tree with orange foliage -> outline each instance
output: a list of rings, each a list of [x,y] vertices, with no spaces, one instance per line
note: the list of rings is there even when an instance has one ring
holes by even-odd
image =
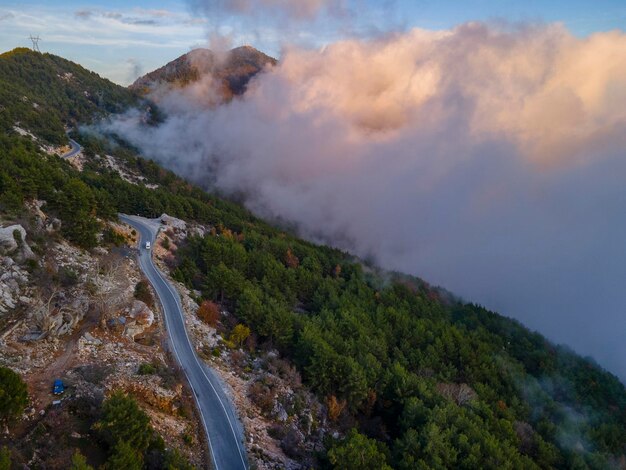
[[[203,321],[209,325],[215,327],[220,317],[220,313],[219,306],[215,303],[206,299],[199,307],[197,312],[197,316]]]
[[[337,278],[341,275],[341,270],[342,272],[341,266],[338,264],[337,264],[333,271],[334,277]]]
[[[346,400],[338,400],[334,395],[330,395],[327,399],[328,417],[331,422],[335,422],[339,417],[346,406]]]
[[[299,260],[297,256],[293,254],[291,248],[289,248],[286,253],[285,258],[285,262],[288,268],[292,268],[294,269],[298,267],[299,265]]]

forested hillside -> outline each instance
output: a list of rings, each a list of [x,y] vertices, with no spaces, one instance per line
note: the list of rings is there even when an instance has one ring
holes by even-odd
[[[87,160],[81,172],[55,156],[45,155],[27,138],[9,132],[17,119],[25,128],[55,143],[62,140],[63,123],[69,118],[83,123],[103,111],[118,111],[133,103],[133,95],[73,65],[70,81],[57,77],[70,63],[62,59],[18,50],[0,57],[0,80],[11,81],[10,87],[0,86],[2,130],[0,137],[0,213],[20,214],[27,200],[45,200],[49,211],[60,218],[66,238],[85,249],[97,246],[103,222],[115,219],[118,212],[154,217],[164,213],[214,227],[205,237],[195,236],[179,248],[171,269],[174,277],[224,309],[250,328],[258,343],[249,348],[248,354],[274,349],[297,366],[305,382],[326,404],[328,419],[344,432],[338,439],[329,437],[318,461],[320,467],[343,469],[488,468],[623,468],[626,464],[626,390],[617,378],[593,363],[523,327],[517,322],[458,299],[415,278],[379,270],[330,247],[315,245],[257,219],[241,206],[206,193],[123,146],[85,135],[77,137],[86,149]],[[102,165],[97,155],[111,154],[145,178],[144,184],[133,184]],[[92,100],[100,86],[104,91],[104,107]],[[59,87],[49,88],[49,83],[59,80]],[[29,91],[28,103],[20,98]],[[27,64],[36,73],[25,73]]]
[[[312,245],[280,233],[261,234],[251,225],[235,232],[225,227],[216,235],[194,240],[180,252],[180,263],[175,275],[211,299],[229,307],[267,344],[277,348],[296,363],[306,381],[327,403],[333,419],[379,442],[368,446],[366,437],[353,433],[329,452],[329,461],[337,468],[383,468],[383,461],[395,468],[609,468],[623,462],[626,442],[626,392],[618,379],[562,347],[558,347],[513,321],[474,305],[451,300],[418,280],[376,272],[334,251]]]
[[[37,53],[25,48],[20,48],[0,55],[0,131],[5,133],[17,125],[25,129],[53,144],[65,143],[64,126],[88,122],[98,116],[113,112],[119,112],[139,102],[134,93],[107,80],[74,63],[54,55]]]

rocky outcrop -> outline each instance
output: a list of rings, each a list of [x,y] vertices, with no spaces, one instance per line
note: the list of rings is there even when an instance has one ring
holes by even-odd
[[[38,308],[31,310],[30,317],[39,335],[36,339],[42,339],[48,337],[57,337],[62,336],[72,331],[75,326],[85,317],[89,307],[89,299],[85,296],[77,296],[71,303],[58,307],[52,302],[45,303],[40,303]]]
[[[187,223],[183,220],[170,216],[165,213],[161,215],[160,219],[163,225],[167,227],[173,228],[182,231],[186,231],[187,227]]]
[[[148,328],[153,325],[155,317],[152,311],[143,301],[135,300],[129,312],[129,318],[126,322],[124,334],[133,339],[142,333]]]
[[[160,220],[165,229],[165,233],[172,237],[175,242],[180,242],[189,236],[204,236],[210,229],[204,226],[192,223],[187,223],[186,221],[164,214],[161,215]]]
[[[26,232],[24,228],[20,225],[12,225],[0,228],[0,247],[6,251],[6,252],[10,252],[17,249],[19,245],[26,237]]]
[[[25,295],[24,291],[29,281],[28,273],[24,270],[10,257],[0,257],[0,315],[4,314],[14,309],[20,304],[28,304],[30,301],[29,297]]]
[[[179,384],[174,390],[169,390],[157,385],[159,380],[156,376],[151,378],[142,380],[138,378],[129,383],[124,384],[120,384],[120,388],[123,388],[141,401],[151,406],[157,410],[168,413],[175,413],[178,409],[178,405],[182,392],[182,388]]]
[[[0,228],[0,249],[6,254],[16,254],[19,259],[33,258],[34,254],[26,242],[27,232],[21,225],[18,224]]]

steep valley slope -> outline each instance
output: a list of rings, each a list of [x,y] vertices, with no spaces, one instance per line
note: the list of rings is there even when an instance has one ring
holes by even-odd
[[[147,111],[146,127],[157,107],[138,91],[145,81],[125,90],[60,57],[18,49],[0,57],[0,362],[27,384],[28,399],[22,401],[20,387],[1,384],[16,406],[0,406],[4,426],[0,454],[30,468],[67,468],[73,458],[95,466],[134,462],[135,468],[205,468],[209,460],[189,393],[164,345],[163,323],[149,286],[142,280],[133,257],[137,234],[117,220],[118,212],[156,219],[163,226],[152,255],[182,295],[188,329],[201,358],[219,371],[244,424],[248,456],[253,468],[415,469],[425,468],[626,468],[626,388],[615,376],[565,347],[556,345],[515,321],[460,299],[417,278],[383,271],[336,249],[311,243],[259,219],[238,204],[201,190],[161,167],[115,137],[86,132],[71,134],[85,149],[71,161],[60,158],[66,130],[137,105]],[[60,402],[53,405],[52,380],[61,378],[68,387]],[[113,430],[125,433],[125,442],[113,440]],[[128,418],[133,424],[121,430],[114,426]]]

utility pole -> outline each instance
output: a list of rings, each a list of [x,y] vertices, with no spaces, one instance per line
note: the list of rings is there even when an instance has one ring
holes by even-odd
[[[40,52],[39,45],[40,38],[38,34],[37,36],[30,35],[29,39],[32,41],[33,47],[32,46],[33,51]]]

